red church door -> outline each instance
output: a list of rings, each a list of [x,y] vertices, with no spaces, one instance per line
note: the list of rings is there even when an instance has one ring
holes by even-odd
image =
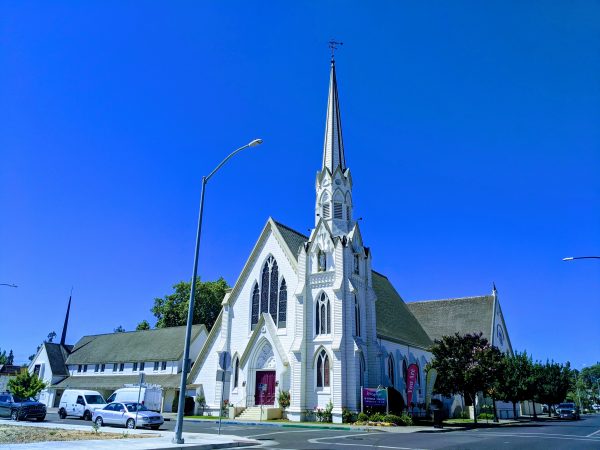
[[[255,405],[273,405],[275,398],[275,371],[256,371]]]

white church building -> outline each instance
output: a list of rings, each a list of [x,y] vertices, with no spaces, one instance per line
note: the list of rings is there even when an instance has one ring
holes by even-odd
[[[372,270],[372,251],[365,246],[359,224],[353,215],[352,176],[345,157],[337,86],[335,62],[332,58],[322,161],[315,183],[314,227],[309,237],[269,218],[237,280],[222,302],[222,310],[195,361],[188,379],[188,389],[204,396],[208,410],[219,411],[223,398],[238,411],[255,407],[278,409],[278,392],[288,390],[291,402],[285,413],[291,421],[310,420],[314,408],[325,408],[331,401],[334,422],[341,422],[343,408],[356,412],[361,408],[361,387],[391,386],[402,394],[406,403],[406,373],[408,365],[417,364],[418,374],[412,402],[425,402],[425,366],[432,356],[428,351],[437,328],[449,320],[446,313],[424,326],[399,295],[386,276]],[[503,346],[510,345],[495,290],[492,295],[460,299],[463,310],[456,313],[457,323],[450,323],[449,328],[457,332],[483,331],[492,342],[498,326],[502,327]],[[217,375],[223,360],[227,361],[228,377],[222,382]],[[471,317],[469,303],[480,305],[481,317]],[[414,308],[418,314],[436,314],[421,308]],[[470,318],[460,323],[463,313]]]

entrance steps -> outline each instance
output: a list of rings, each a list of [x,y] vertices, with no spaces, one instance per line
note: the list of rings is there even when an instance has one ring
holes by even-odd
[[[277,419],[282,417],[282,409],[270,406],[263,406],[262,408],[259,406],[255,406],[253,407],[247,407],[236,419],[242,420],[253,421],[259,421],[264,420]]]

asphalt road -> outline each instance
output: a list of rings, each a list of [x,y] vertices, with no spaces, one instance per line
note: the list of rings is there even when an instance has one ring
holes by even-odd
[[[523,423],[518,425],[463,430],[423,431],[415,433],[403,433],[374,431],[370,432],[360,431],[277,427],[266,425],[222,424],[222,433],[247,437],[263,441],[263,447],[274,449],[358,449],[367,450],[375,448],[412,450],[417,449],[523,449],[532,450],[569,449],[600,449],[600,413],[589,416],[584,416],[578,421],[566,421],[558,420]],[[184,432],[217,433],[218,425],[217,421],[184,421]],[[47,417],[47,421],[80,424],[92,424],[76,419],[60,420],[56,414],[50,413]],[[167,421],[161,429],[174,429],[175,421]]]

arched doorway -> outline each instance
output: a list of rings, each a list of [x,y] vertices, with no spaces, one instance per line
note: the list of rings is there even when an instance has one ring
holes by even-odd
[[[269,342],[264,342],[257,354],[253,365],[253,369],[255,373],[254,401],[255,405],[274,405],[275,401],[276,373],[276,367],[275,358],[272,346]]]

